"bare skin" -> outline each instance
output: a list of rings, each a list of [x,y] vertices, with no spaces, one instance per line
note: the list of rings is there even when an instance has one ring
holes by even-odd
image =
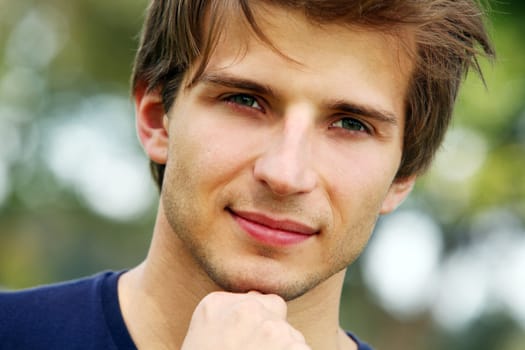
[[[356,345],[339,327],[339,303],[346,267],[358,257],[369,238],[378,216],[392,211],[410,192],[415,178],[395,179],[402,153],[404,98],[412,65],[401,49],[400,39],[372,31],[331,25],[321,26],[313,25],[300,15],[269,6],[261,10],[268,21],[260,21],[261,28],[284,55],[277,53],[252,35],[243,23],[233,23],[227,28],[203,75],[193,86],[182,89],[170,111],[164,113],[159,91],[136,91],[137,126],[143,146],[150,158],[167,166],[152,243],[146,260],[139,266],[123,275],[119,282],[119,296],[124,319],[137,346],[146,349],[357,349]]]
[[[315,349],[329,348],[334,349],[357,349],[355,343],[339,328],[337,319],[339,304],[339,295],[330,288],[334,296],[325,296],[333,302],[314,305],[305,312],[303,303],[297,300],[286,303],[276,295],[263,295],[255,292],[239,293],[212,292],[212,294],[193,295],[184,284],[174,289],[175,294],[167,295],[165,288],[144,293],[145,288],[139,284],[150,279],[151,274],[145,278],[144,264],[123,275],[119,284],[119,294],[122,309],[131,334],[138,348],[171,349],[293,349]],[[167,278],[165,274],[156,281],[149,281],[153,284],[163,285]],[[332,281],[342,285],[343,272],[339,276],[334,276]],[[335,335],[317,339],[311,335],[317,333]],[[212,308],[215,312],[207,312],[208,318],[201,317],[205,308]],[[192,331],[178,325],[194,324]],[[251,340],[249,348],[243,334]],[[178,311],[167,313],[166,309]],[[185,305],[179,302],[185,300]],[[268,332],[274,336],[270,337]]]

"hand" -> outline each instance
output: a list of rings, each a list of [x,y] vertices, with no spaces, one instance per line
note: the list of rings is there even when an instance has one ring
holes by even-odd
[[[265,295],[255,292],[244,294],[238,294],[222,292],[215,292],[208,295],[199,303],[194,312],[184,341],[181,350],[270,350],[311,350],[302,334],[291,326],[286,320],[287,306],[284,300],[276,295]]]

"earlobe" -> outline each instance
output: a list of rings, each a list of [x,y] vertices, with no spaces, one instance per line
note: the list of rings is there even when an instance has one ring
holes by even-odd
[[[416,175],[401,179],[396,179],[392,184],[388,192],[386,197],[383,202],[380,212],[381,215],[387,214],[395,210],[408,196],[412,190],[416,180]]]
[[[157,89],[150,91],[147,90],[144,84],[139,84],[134,92],[136,116],[136,125],[139,138],[148,157],[153,161],[159,164],[164,164],[167,162],[168,147],[168,139],[167,126],[165,122],[166,114],[163,106],[161,94]]]

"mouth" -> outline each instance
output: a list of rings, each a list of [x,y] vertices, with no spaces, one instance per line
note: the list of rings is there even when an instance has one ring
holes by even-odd
[[[293,220],[283,219],[275,219],[260,213],[241,211],[235,211],[230,208],[226,209],[242,230],[248,234],[254,240],[265,245],[276,246],[287,246],[296,245],[305,241],[317,235],[319,231],[308,225]]]

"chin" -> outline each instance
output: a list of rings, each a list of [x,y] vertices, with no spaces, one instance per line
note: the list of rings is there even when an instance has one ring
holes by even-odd
[[[236,273],[221,273],[216,270],[208,273],[209,277],[224,291],[235,293],[246,293],[252,291],[256,291],[265,294],[275,294],[281,296],[286,302],[295,299],[303,295],[318,285],[323,280],[312,276],[304,277],[300,279],[293,278],[285,273],[280,275],[275,273],[247,272],[245,271]]]
[[[266,283],[266,281],[240,281],[224,281],[227,283],[219,284],[223,290],[234,293],[246,293],[252,291],[256,291],[263,294],[273,294],[278,295],[286,301],[289,301],[297,298],[309,291],[309,288],[304,288],[300,286],[290,285],[279,285],[270,283]]]

